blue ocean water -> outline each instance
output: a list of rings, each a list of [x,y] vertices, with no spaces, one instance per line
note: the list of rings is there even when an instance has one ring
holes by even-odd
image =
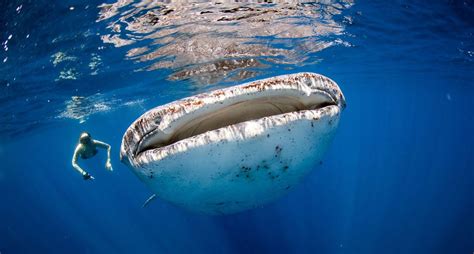
[[[0,192],[0,253],[341,253],[472,253],[474,249],[474,124],[474,1],[325,1],[301,3],[235,3],[223,1],[220,5],[201,1],[195,5],[170,1],[152,3],[136,1],[18,1],[1,2],[0,31]],[[122,135],[131,123],[148,109],[186,96],[261,78],[303,71],[320,73],[336,80],[348,101],[337,134],[322,164],[288,195],[260,208],[228,216],[208,216],[191,213],[157,199],[145,209],[141,206],[151,193],[118,158]],[[93,182],[84,181],[71,167],[71,157],[81,131],[88,131],[95,137],[112,145],[113,173],[104,170],[105,152],[81,164],[96,178]]]

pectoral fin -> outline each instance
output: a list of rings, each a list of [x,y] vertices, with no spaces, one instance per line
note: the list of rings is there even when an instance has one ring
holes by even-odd
[[[156,198],[156,194],[151,195],[147,200],[146,200],[142,206],[142,208],[146,207],[150,202]]]

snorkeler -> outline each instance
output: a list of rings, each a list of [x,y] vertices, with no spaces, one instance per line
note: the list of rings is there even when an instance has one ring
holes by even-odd
[[[79,155],[83,159],[87,159],[91,158],[97,154],[98,150],[97,148],[102,148],[107,149],[107,159],[105,167],[106,169],[111,171],[113,170],[110,159],[110,155],[111,147],[109,144],[96,140],[92,139],[91,135],[87,132],[83,132],[80,136],[78,145],[76,146],[72,160],[72,166],[82,175],[84,180],[95,179],[91,175],[84,170],[77,164],[77,159]]]

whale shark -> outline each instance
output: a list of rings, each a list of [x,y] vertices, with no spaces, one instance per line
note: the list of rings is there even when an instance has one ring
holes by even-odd
[[[188,210],[210,215],[231,214],[262,206],[277,199],[292,189],[313,169],[319,165],[336,132],[341,114],[346,105],[342,91],[334,81],[320,74],[305,72],[272,77],[196,95],[153,108],[134,121],[126,131],[123,137],[119,157],[154,194],[144,205],[156,197]]]

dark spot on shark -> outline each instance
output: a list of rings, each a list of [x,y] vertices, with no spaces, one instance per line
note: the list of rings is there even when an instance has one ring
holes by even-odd
[[[166,15],[174,11],[175,10],[170,9],[165,11],[164,10],[163,15]]]
[[[251,171],[251,167],[241,166],[241,171],[246,172],[247,172]]]
[[[281,154],[282,149],[278,144],[275,148],[275,153],[274,157],[276,158],[277,157]]]
[[[162,118],[159,114],[154,120],[155,124],[159,125],[161,123],[162,119]]]

